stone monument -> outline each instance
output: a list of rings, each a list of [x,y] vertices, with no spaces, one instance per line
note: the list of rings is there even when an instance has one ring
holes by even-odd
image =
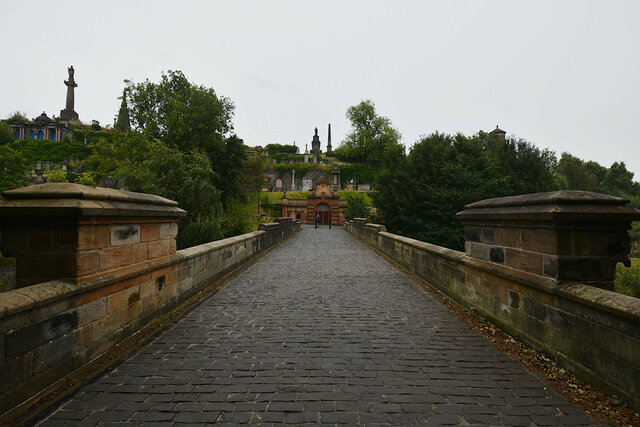
[[[327,148],[326,152],[327,154],[331,154],[332,153],[331,136],[331,126],[332,125],[328,124],[328,133]]]
[[[319,138],[317,126],[315,129],[315,133],[312,140],[312,151],[311,149],[312,154],[317,154],[321,153],[320,148],[321,143]]]
[[[60,111],[60,120],[65,121],[79,121],[78,113],[74,111],[74,90],[77,85],[74,79],[74,69],[72,65],[68,69],[68,73],[69,79],[64,81],[64,82],[67,87],[66,108]]]

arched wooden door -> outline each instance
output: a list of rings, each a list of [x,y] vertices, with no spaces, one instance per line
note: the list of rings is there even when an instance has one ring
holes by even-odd
[[[329,206],[323,203],[318,205],[316,209],[318,213],[320,216],[320,224],[323,225],[328,225],[329,223],[329,217],[330,213]]]

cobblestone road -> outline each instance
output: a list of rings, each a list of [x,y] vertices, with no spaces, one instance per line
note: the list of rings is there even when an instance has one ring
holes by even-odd
[[[256,263],[219,292],[194,309],[143,349],[82,390],[43,421],[41,425],[90,425],[115,423],[272,424],[283,423],[435,425],[594,425],[594,421],[554,392],[458,320],[418,286],[340,229],[304,227],[303,231]]]

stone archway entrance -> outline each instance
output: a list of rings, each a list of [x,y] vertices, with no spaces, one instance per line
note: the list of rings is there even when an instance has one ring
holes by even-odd
[[[330,210],[328,205],[324,203],[322,203],[317,206],[317,211],[320,216],[320,224],[323,225],[328,225],[329,223]]]

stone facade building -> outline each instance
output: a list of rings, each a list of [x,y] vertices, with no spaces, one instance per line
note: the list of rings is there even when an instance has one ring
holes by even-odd
[[[65,122],[56,121],[50,118],[44,112],[32,121],[22,122],[24,121],[13,119],[6,122],[14,139],[33,139],[57,141],[61,141],[67,136],[71,138],[73,135],[73,131],[72,127],[69,123]]]
[[[330,184],[324,180],[315,185],[315,190],[310,192],[306,199],[299,200],[283,197],[282,204],[282,216],[294,219],[299,219],[306,224],[314,224],[316,214],[320,214],[320,225],[341,225],[345,222],[344,209],[344,202],[340,200],[336,191],[333,191]]]
[[[78,114],[74,109],[74,90],[77,85],[74,79],[74,71],[73,66],[68,68],[68,80],[63,81],[67,87],[67,92],[65,109],[61,110],[59,118],[49,118],[45,112],[31,121],[26,121],[14,119],[5,121],[9,128],[14,139],[33,139],[57,141],[62,141],[66,136],[73,138],[73,123],[80,123]]]

